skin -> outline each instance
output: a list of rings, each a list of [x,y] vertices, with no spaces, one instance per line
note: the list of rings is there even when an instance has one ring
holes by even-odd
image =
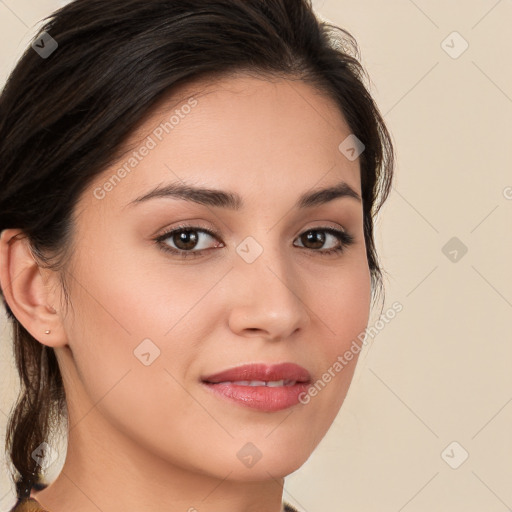
[[[81,512],[147,510],[218,512],[280,512],[285,477],[303,465],[328,430],[346,397],[358,355],[309,402],[276,412],[256,411],[216,397],[203,388],[200,377],[246,363],[294,362],[308,369],[315,383],[367,326],[370,308],[370,278],[364,238],[362,202],[346,196],[303,211],[293,206],[301,194],[344,181],[361,195],[359,160],[347,160],[337,147],[352,132],[334,103],[307,83],[277,79],[272,81],[239,75],[183,88],[181,98],[169,98],[146,118],[130,139],[134,149],[191,94],[199,102],[120,183],[100,200],[92,193],[126,161],[124,157],[103,172],[81,197],[75,212],[75,247],[67,270],[72,308],[66,311],[56,273],[38,268],[24,240],[8,245],[7,240],[19,230],[4,230],[1,237],[1,283],[14,314],[34,337],[55,350],[63,376],[69,411],[68,451],[62,472],[47,489],[31,495],[52,512],[74,509]],[[157,198],[129,207],[129,202],[159,185],[176,181],[237,192],[246,206],[238,211],[172,198]],[[219,231],[219,240],[197,232],[204,256],[184,259],[165,252],[151,239],[185,221],[189,224]],[[320,251],[339,246],[338,240],[327,233],[324,245],[310,243],[299,235],[326,226],[350,232],[355,242],[341,252],[323,256]],[[249,235],[263,248],[263,253],[249,265],[235,249]],[[146,367],[133,352],[147,337],[160,349],[160,356]],[[248,441],[257,447],[263,457],[249,469],[236,455]],[[184,248],[175,237],[166,239],[167,246]]]

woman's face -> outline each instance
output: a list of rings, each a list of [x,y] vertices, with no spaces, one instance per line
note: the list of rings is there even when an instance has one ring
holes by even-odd
[[[304,204],[297,204],[303,196],[332,187],[361,194],[359,160],[347,157],[338,147],[352,133],[333,102],[302,82],[268,81],[239,76],[194,89],[154,111],[138,129],[125,156],[98,177],[82,197],[76,211],[75,249],[68,274],[72,307],[63,319],[68,346],[56,350],[66,385],[71,429],[88,429],[112,456],[121,457],[114,448],[118,442],[177,467],[233,480],[260,480],[287,475],[302,465],[326,433],[346,396],[358,354],[340,370],[337,364],[367,325],[370,305],[370,276],[363,233],[362,201],[349,194],[317,194]],[[309,374],[310,385],[323,381],[316,396],[302,394],[299,401],[293,388],[205,384],[204,377],[248,363],[301,365]],[[139,199],[153,190],[170,186],[187,187],[188,193]],[[223,192],[222,200],[209,194],[191,191],[196,187]],[[354,240],[349,245],[335,235],[345,230]],[[159,238],[164,233],[185,226],[190,231]],[[239,393],[239,400],[231,400],[217,390]],[[225,194],[238,200],[225,201]]]

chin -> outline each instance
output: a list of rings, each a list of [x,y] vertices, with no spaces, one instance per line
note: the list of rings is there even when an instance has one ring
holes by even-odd
[[[228,479],[233,481],[246,482],[256,482],[267,481],[271,479],[278,479],[283,478],[296,471],[305,463],[309,456],[299,457],[290,454],[290,459],[284,453],[280,461],[268,460],[264,460],[263,457],[251,467],[243,467],[242,463],[239,467],[226,467],[226,473],[230,472]]]
[[[223,443],[212,443],[202,457],[196,457],[196,453],[188,461],[187,465],[189,469],[212,477],[242,482],[248,482],[267,481],[272,478],[282,478],[298,470],[309,458],[313,450],[312,446],[313,442],[310,438],[292,440],[289,436],[277,436],[276,432],[269,434],[272,429],[267,429],[259,435],[238,437]]]
[[[235,455],[236,459],[235,464],[231,463],[228,469],[234,472],[230,476],[233,480],[248,481],[268,480],[270,478],[282,478],[298,470],[307,460],[310,456],[312,452],[309,448],[307,440],[293,442],[289,439],[285,441],[282,437],[276,436],[275,440],[270,440],[271,435],[267,440],[263,435],[260,441],[256,440],[252,443],[248,441],[235,449]],[[267,431],[264,435],[268,435]]]

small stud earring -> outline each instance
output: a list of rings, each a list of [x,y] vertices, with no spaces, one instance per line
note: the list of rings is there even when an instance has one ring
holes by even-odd
[[[50,334],[51,331],[49,330],[47,330],[43,333],[48,334]]]

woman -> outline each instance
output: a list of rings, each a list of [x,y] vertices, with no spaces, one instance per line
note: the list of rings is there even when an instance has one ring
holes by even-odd
[[[77,0],[53,14],[9,78],[0,100],[0,282],[7,314],[13,326],[16,363],[22,383],[20,398],[8,424],[7,446],[19,499],[13,510],[94,511],[148,510],[241,512],[295,510],[283,500],[284,477],[300,468],[323,438],[344,401],[358,356],[342,364],[338,360],[367,325],[371,306],[381,290],[381,274],[373,238],[373,219],[392,186],[393,152],[390,136],[364,82],[355,42],[347,32],[316,19],[309,0],[109,0]],[[44,475],[59,456],[55,434],[62,419],[67,427],[67,451],[62,471],[50,485]]]

